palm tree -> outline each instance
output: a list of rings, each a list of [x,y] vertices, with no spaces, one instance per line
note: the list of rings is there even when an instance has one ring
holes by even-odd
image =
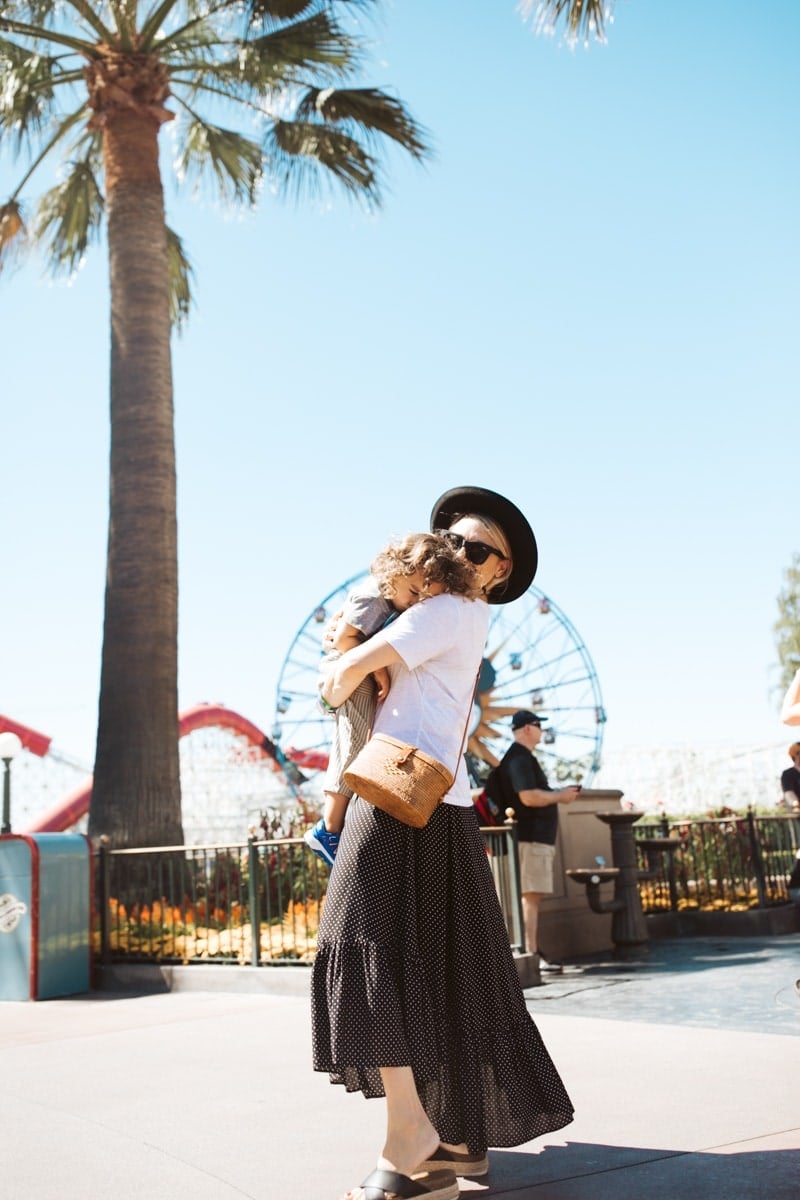
[[[390,139],[419,160],[427,153],[423,134],[399,100],[378,89],[349,86],[362,59],[363,43],[348,27],[348,0],[42,0],[12,0],[0,7],[0,142],[24,159],[26,169],[15,192],[0,208],[0,268],[26,243],[39,243],[55,270],[74,271],[106,221],[111,293],[110,450],[110,512],[101,680],[90,834],[107,836],[118,846],[182,842],[177,721],[177,571],[175,469],[170,329],[186,317],[191,302],[191,272],[181,241],[165,224],[158,132],[173,120],[178,176],[191,181],[208,174],[227,200],[253,205],[265,177],[285,190],[318,186],[327,178],[373,206],[380,201],[378,149]],[[23,196],[34,171],[61,153],[63,176],[43,195],[29,220]]]
[[[520,0],[519,7],[524,17],[533,19],[537,32],[554,33],[560,22],[565,26],[567,42],[575,43],[592,39],[605,42],[605,25],[613,19],[613,0]]]

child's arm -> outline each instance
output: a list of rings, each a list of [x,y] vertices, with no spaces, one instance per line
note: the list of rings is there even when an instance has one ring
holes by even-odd
[[[353,626],[340,621],[333,632],[332,641],[332,648],[341,653],[343,653],[361,644],[365,639],[365,635],[360,630]]]
[[[379,667],[372,673],[376,686],[376,697],[378,701],[383,701],[386,697],[389,691],[391,681],[389,671],[387,667]]]
[[[342,653],[363,643],[366,639],[365,635],[355,627],[340,623],[333,635],[333,648]],[[381,667],[372,673],[376,686],[376,698],[379,702],[385,700],[390,687],[390,676],[387,667]]]

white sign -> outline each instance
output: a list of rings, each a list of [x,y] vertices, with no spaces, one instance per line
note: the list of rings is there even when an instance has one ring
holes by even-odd
[[[17,927],[21,918],[27,911],[26,904],[9,893],[0,895],[0,934],[13,932]]]

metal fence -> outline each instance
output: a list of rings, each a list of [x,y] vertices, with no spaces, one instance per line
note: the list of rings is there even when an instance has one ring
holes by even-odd
[[[673,853],[648,857],[639,846],[639,865],[644,871],[652,866],[651,878],[639,884],[644,913],[693,910],[712,911],[740,911],[777,906],[789,902],[787,880],[793,866],[800,841],[800,819],[792,815],[756,816],[751,808],[745,815],[731,813],[723,817],[685,820],[664,818],[657,824],[634,826],[635,839],[665,837],[680,838],[680,845]]]
[[[156,847],[125,850],[99,849],[94,946],[103,963],[155,961],[177,964],[212,962],[218,964],[275,966],[288,963],[310,963],[314,955],[320,910],[327,886],[329,870],[297,837],[226,845]],[[522,950],[523,934],[516,825],[484,830],[493,874],[513,949]]]
[[[212,962],[236,965],[311,961],[314,952],[320,906],[327,884],[328,871],[299,838],[233,844],[100,851],[95,946],[103,961],[159,961],[167,963]]]
[[[298,837],[234,844],[99,851],[94,938],[95,951],[103,961],[156,961],[179,964],[204,962],[277,966],[288,963],[310,963],[315,951],[318,922],[330,872]],[[644,913],[694,909],[732,911],[778,905],[788,902],[787,880],[800,842],[800,819],[793,816],[756,817],[750,810],[745,816],[669,821],[635,826],[635,838],[680,837],[681,847],[671,854],[649,856],[640,848],[640,867],[650,875],[639,886]],[[512,949],[524,950],[516,823],[510,822],[501,827],[482,830]]]

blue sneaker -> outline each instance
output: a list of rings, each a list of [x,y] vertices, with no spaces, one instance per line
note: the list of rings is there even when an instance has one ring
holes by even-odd
[[[320,818],[315,825],[304,834],[304,840],[307,846],[322,859],[329,867],[333,866],[341,835],[337,833],[328,831],[325,826],[324,819]]]

